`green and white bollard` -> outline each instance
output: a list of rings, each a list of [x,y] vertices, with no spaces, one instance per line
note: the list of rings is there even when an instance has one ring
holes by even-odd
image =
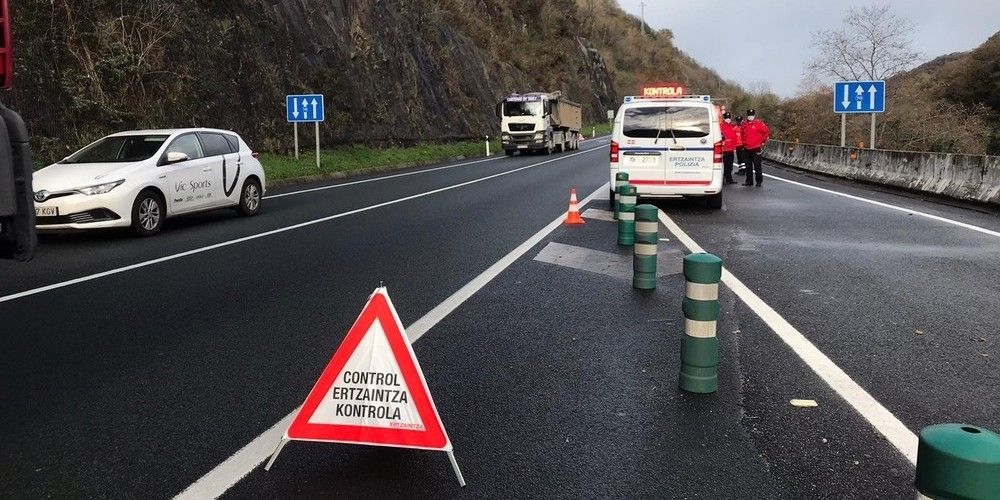
[[[684,391],[703,394],[712,393],[717,390],[717,367],[719,358],[717,332],[717,322],[720,311],[718,291],[722,270],[722,260],[717,256],[706,253],[699,253],[686,256],[683,262],[683,272],[687,283],[682,308],[685,319],[685,332],[681,344],[681,353],[680,388]]]
[[[1000,499],[1000,435],[977,426],[958,424],[939,424],[924,428],[919,435],[915,484],[920,494],[917,498],[928,498],[936,500],[977,500]]]
[[[618,244],[622,246],[632,246],[635,242],[635,205],[637,197],[637,192],[635,186],[627,184],[622,190],[620,198],[620,207],[618,225]]]
[[[628,173],[620,172],[615,175],[615,187],[612,201],[613,205],[614,219],[618,221],[620,206],[620,194],[625,186],[628,185],[629,175]]]
[[[652,290],[656,288],[658,225],[658,208],[649,204],[642,204],[635,207],[635,238],[633,264],[633,287],[642,290]]]

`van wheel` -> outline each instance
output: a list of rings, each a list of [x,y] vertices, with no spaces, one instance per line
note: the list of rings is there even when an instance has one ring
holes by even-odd
[[[236,209],[239,214],[248,217],[256,215],[260,209],[262,198],[261,188],[260,184],[256,179],[248,178],[244,183],[240,196],[240,201]]]
[[[164,221],[166,217],[166,208],[164,200],[154,191],[148,190],[140,193],[134,202],[132,209],[132,217],[131,230],[136,236],[143,237],[151,236],[156,234],[162,229]]]
[[[505,150],[504,152],[506,156],[514,156],[515,152],[515,150]]]
[[[721,209],[723,204],[723,196],[721,192],[720,193],[707,197],[707,204],[708,208],[715,209]]]

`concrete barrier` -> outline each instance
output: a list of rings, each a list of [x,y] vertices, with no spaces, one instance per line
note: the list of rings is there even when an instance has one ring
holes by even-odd
[[[1000,156],[991,156],[862,149],[823,145],[803,144],[772,140],[767,143],[764,154],[767,159],[798,168],[851,179],[870,182],[953,197],[960,199],[987,203],[1000,204]]]

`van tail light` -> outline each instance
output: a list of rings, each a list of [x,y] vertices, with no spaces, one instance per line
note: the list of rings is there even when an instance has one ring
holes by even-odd
[[[610,147],[610,163],[619,163],[619,156],[620,148],[618,143],[612,140]]]
[[[723,141],[718,141],[714,145],[713,163],[718,164],[723,163]]]
[[[259,152],[252,152],[251,155],[254,158],[259,160],[260,154]]]

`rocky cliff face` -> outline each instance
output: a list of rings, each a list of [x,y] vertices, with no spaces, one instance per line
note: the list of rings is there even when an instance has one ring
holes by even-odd
[[[526,0],[131,0],[24,0],[13,5],[16,62],[15,89],[0,98],[24,115],[47,161],[103,134],[129,128],[203,126],[235,129],[260,149],[284,149],[290,145],[291,128],[284,120],[284,94],[311,92],[326,94],[328,115],[321,132],[327,142],[405,142],[495,135],[498,125],[493,106],[507,92],[557,89],[585,106],[585,121],[599,121],[621,101],[614,74],[605,63],[605,49],[592,47],[580,32],[582,13],[575,0],[530,1]]]

